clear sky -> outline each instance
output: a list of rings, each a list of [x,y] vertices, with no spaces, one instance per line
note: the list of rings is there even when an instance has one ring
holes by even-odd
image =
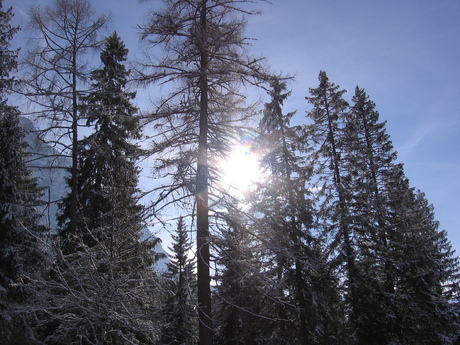
[[[285,112],[297,110],[296,121],[303,122],[305,111],[311,109],[305,98],[308,94],[308,88],[317,87],[319,70],[326,70],[330,80],[348,91],[345,97],[350,102],[356,85],[364,88],[375,104],[382,120],[387,120],[387,130],[412,185],[426,193],[428,200],[434,205],[436,217],[442,229],[447,229],[451,242],[459,255],[460,249],[460,16],[460,0],[272,0],[272,5],[265,3],[258,6],[265,14],[248,18],[247,36],[256,39],[250,49],[253,55],[266,57],[269,65],[274,71],[295,76],[295,81],[290,84],[292,95],[286,103]],[[138,46],[137,25],[141,23],[149,7],[160,0],[140,3],[135,0],[91,0],[94,7],[102,13],[113,12],[112,28],[118,31],[130,50],[132,58]],[[29,6],[49,3],[51,0],[4,0],[4,9],[12,6],[16,16],[13,22],[24,27]],[[14,43],[26,50],[25,41],[18,37]]]

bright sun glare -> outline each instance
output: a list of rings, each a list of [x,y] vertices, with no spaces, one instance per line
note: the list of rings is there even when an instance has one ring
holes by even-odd
[[[254,154],[248,146],[239,146],[234,148],[229,156],[221,165],[223,174],[222,183],[224,187],[234,192],[244,193],[250,190],[254,183],[260,179],[261,175],[261,171],[259,165],[259,159],[256,154]]]

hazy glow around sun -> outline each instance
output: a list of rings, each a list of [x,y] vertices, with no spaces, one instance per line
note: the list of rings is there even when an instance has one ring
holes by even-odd
[[[259,164],[259,158],[256,154],[252,152],[251,148],[247,146],[237,146],[232,151],[227,159],[221,163],[222,174],[222,185],[227,189],[233,190],[242,193],[249,191],[254,186],[255,182],[260,180],[262,173]]]

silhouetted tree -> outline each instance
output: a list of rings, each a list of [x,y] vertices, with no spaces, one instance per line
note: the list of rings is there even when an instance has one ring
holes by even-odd
[[[346,113],[348,109],[348,103],[342,98],[346,90],[341,90],[339,86],[329,81],[326,72],[322,71],[319,74],[319,87],[310,89],[311,96],[305,98],[314,106],[306,115],[314,122],[306,126],[306,140],[311,144],[307,158],[313,165],[313,178],[308,187],[313,193],[316,206],[316,226],[322,237],[327,240],[328,249],[331,254],[331,259],[340,261],[344,268],[337,271],[343,274],[339,279],[345,284],[346,297],[352,314],[356,308],[358,293],[356,289],[358,274],[356,267],[356,252],[353,229],[350,223],[349,192],[344,185],[344,122]]]
[[[278,282],[278,296],[273,299],[285,300],[285,303],[274,304],[277,310],[273,312],[281,319],[290,319],[294,321],[289,324],[284,321],[279,324],[279,342],[294,343],[330,344],[338,341],[339,326],[330,312],[339,306],[337,283],[333,277],[332,270],[327,268],[327,261],[320,243],[313,233],[313,209],[309,199],[310,193],[306,186],[311,177],[312,166],[301,152],[305,150],[304,146],[304,134],[301,126],[291,126],[290,121],[295,112],[283,114],[282,107],[289,94],[286,90],[286,84],[278,79],[273,79],[270,92],[271,101],[266,104],[260,124],[260,136],[259,143],[262,154],[261,164],[266,176],[259,189],[260,200],[255,202],[258,219],[260,235],[264,240],[265,251],[274,257],[271,268],[266,267],[265,272],[274,272],[273,280]],[[326,289],[322,283],[328,280],[329,284]],[[322,279],[318,279],[319,274],[323,275]]]
[[[387,217],[389,250],[381,255],[383,262],[389,262],[390,275],[393,279],[394,285],[394,293],[390,295],[392,304],[392,316],[396,318],[393,335],[393,340],[402,343],[435,344],[451,344],[459,335],[458,305],[453,304],[458,297],[460,275],[459,260],[454,254],[446,237],[446,232],[438,230],[439,223],[434,220],[433,206],[429,205],[424,194],[409,186],[409,180],[405,177],[401,166],[397,166],[392,177],[388,179],[386,191],[387,195]]]
[[[162,46],[164,52],[158,61],[144,62],[144,68],[139,74],[138,79],[143,83],[157,82],[166,83],[174,81],[174,88],[170,95],[161,101],[156,111],[152,113],[151,120],[162,130],[154,139],[154,151],[161,154],[157,167],[172,176],[171,184],[159,188],[160,192],[157,208],[194,196],[196,205],[197,233],[197,268],[198,302],[200,325],[200,345],[212,344],[213,330],[211,311],[209,220],[209,198],[216,175],[215,159],[222,156],[228,148],[228,140],[238,121],[249,115],[242,103],[246,97],[241,91],[241,86],[258,84],[266,77],[259,60],[248,57],[245,46],[246,40],[243,34],[245,23],[242,15],[255,13],[242,7],[251,1],[174,0],[164,2],[165,7],[152,13],[143,30],[143,38],[155,46]]]
[[[27,310],[32,314],[36,293],[35,286],[31,284],[40,279],[41,274],[47,263],[46,247],[45,242],[46,228],[38,224],[39,214],[36,208],[40,203],[41,190],[37,186],[37,179],[32,177],[30,168],[26,164],[27,156],[25,152],[27,145],[24,140],[26,132],[19,124],[20,113],[17,107],[8,105],[7,98],[15,81],[10,73],[16,68],[18,51],[10,50],[10,41],[19,28],[11,28],[10,21],[13,15],[11,8],[5,11],[0,0],[0,337],[5,344],[16,342],[26,344],[36,341],[35,336],[29,325],[29,316]]]

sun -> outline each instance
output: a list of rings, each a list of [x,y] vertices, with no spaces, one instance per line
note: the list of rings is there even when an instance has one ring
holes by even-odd
[[[238,146],[234,147],[229,156],[220,165],[222,173],[222,179],[221,181],[222,185],[232,193],[240,193],[244,194],[252,189],[260,179],[262,175],[262,172],[259,163],[260,158],[247,146]]]

